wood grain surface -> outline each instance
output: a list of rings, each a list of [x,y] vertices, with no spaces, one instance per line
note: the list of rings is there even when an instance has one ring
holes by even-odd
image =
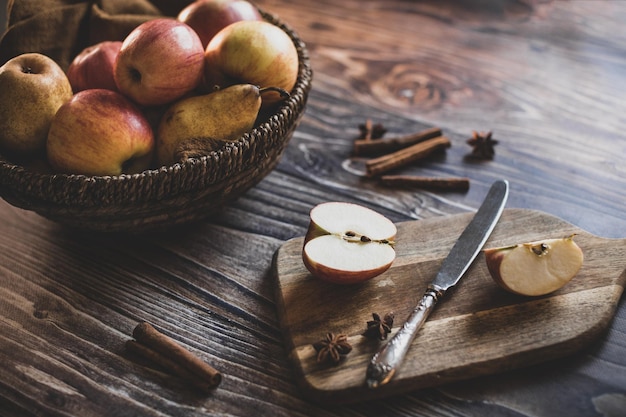
[[[330,284],[313,277],[302,263],[303,238],[290,239],[277,252],[273,266],[277,288],[278,314],[299,382],[306,395],[315,400],[330,403],[349,403],[388,396],[403,392],[523,367],[568,355],[587,345],[609,327],[626,282],[626,239],[617,240],[596,237],[546,213],[521,209],[507,209],[484,247],[501,247],[525,242],[576,235],[575,240],[586,255],[583,267],[572,281],[554,293],[541,297],[514,296],[503,291],[491,278],[482,254],[478,257],[457,287],[442,299],[414,341],[404,364],[390,382],[374,390],[365,385],[365,371],[371,358],[386,343],[362,337],[367,323],[375,312],[382,317],[391,312],[396,317],[390,338],[401,327],[436,274],[443,260],[473,216],[469,213],[400,223],[395,247],[397,256],[391,268],[381,275],[365,283],[354,285]],[[347,335],[353,349],[337,366],[317,362],[317,354],[312,345],[329,332]]]
[[[4,417],[53,416],[393,416],[623,416],[626,408],[626,306],[622,296],[609,327],[582,351],[541,364],[344,406],[331,406],[308,399],[302,394],[279,323],[271,265],[274,253],[288,240],[305,234],[309,210],[319,202],[339,200],[368,205],[396,222],[440,218],[474,211],[494,178],[508,178],[512,188],[507,207],[544,211],[599,237],[626,238],[626,165],[626,99],[626,2],[610,0],[500,0],[346,1],[260,0],[256,4],[288,21],[308,45],[314,72],[313,88],[305,115],[275,172],[210,220],[168,232],[137,236],[88,234],[72,231],[0,200],[0,414]],[[453,145],[443,153],[403,169],[402,174],[470,177],[468,193],[394,189],[362,177],[364,160],[351,158],[352,143],[366,117],[385,124],[389,135],[410,133],[437,125]],[[174,376],[124,351],[136,323],[146,320],[221,371],[225,379],[210,395],[199,395]],[[493,161],[468,161],[469,146],[464,142],[475,131],[490,131],[499,142]]]

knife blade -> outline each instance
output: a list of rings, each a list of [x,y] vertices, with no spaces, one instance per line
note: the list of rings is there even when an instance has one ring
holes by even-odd
[[[445,259],[434,279],[428,286],[423,296],[400,329],[380,351],[374,355],[369,364],[366,373],[366,382],[369,388],[376,388],[388,382],[394,375],[402,363],[409,349],[419,330],[427,319],[437,303],[448,290],[458,283],[477,256],[493,230],[501,215],[507,200],[509,187],[507,180],[499,180],[493,183],[485,199],[471,221],[465,228]]]

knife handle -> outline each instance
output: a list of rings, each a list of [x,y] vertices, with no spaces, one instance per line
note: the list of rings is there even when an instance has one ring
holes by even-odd
[[[442,290],[429,286],[419,303],[415,307],[406,321],[400,329],[380,351],[374,355],[368,366],[366,374],[366,381],[369,388],[375,388],[388,382],[393,376],[403,361],[409,349],[419,330],[427,319],[439,299],[443,294]]]

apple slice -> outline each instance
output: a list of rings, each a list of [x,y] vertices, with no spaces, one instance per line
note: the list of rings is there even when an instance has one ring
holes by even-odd
[[[506,247],[483,250],[488,269],[493,279],[504,289],[517,294],[529,296],[539,296],[553,292],[564,286],[577,274],[583,263],[583,253],[579,246],[574,242],[573,235],[565,238],[553,239],[524,243]]]
[[[329,202],[318,205],[311,210],[309,228],[305,237],[302,255],[305,266],[316,277],[334,283],[346,284],[362,282],[380,275],[390,267],[395,257],[393,241],[397,232],[396,226],[389,219],[373,210],[359,205],[343,202]]]

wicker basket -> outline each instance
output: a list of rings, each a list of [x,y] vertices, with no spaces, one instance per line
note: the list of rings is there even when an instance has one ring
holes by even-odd
[[[190,159],[172,166],[146,171],[140,174],[112,176],[93,176],[39,173],[15,164],[0,156],[0,196],[14,206],[34,211],[47,218],[77,229],[96,231],[127,231],[136,232],[165,228],[206,218],[226,203],[238,197],[265,177],[277,164],[303,114],[311,86],[312,76],[308,55],[305,45],[291,28],[276,17],[263,13],[265,19],[283,29],[294,40],[299,56],[299,73],[296,85],[288,99],[265,121],[237,140],[203,157]]]

